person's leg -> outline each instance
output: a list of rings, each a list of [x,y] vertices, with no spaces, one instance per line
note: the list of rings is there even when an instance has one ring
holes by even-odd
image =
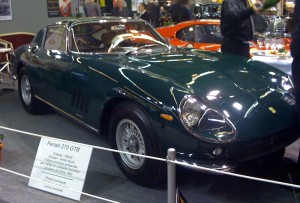
[[[222,40],[221,45],[221,52],[225,54],[231,54],[231,40],[228,39],[224,37]]]
[[[294,59],[292,63],[292,75],[294,86],[294,93],[293,91],[296,101],[296,109],[298,118],[298,122],[299,126],[298,129],[300,129],[300,58],[298,59]],[[298,164],[300,167],[300,145],[299,147]]]
[[[299,119],[297,120],[300,120],[300,58],[298,59],[294,59],[292,63],[292,75],[294,86],[294,95],[296,99],[296,106],[297,114]]]
[[[238,47],[237,52],[238,50],[239,55],[243,56],[249,59],[250,57],[250,49],[249,44],[245,43],[243,43],[239,46]]]

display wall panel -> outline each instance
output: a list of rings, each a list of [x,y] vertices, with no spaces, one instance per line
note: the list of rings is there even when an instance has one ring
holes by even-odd
[[[63,19],[66,17],[54,17],[48,18],[47,0],[28,0],[24,1],[16,0],[11,0],[12,14],[12,20],[0,21],[0,34],[15,32],[31,32],[36,33],[39,29],[48,24],[53,23],[61,19]],[[75,11],[77,0],[71,0],[72,8],[72,13],[75,13]]]

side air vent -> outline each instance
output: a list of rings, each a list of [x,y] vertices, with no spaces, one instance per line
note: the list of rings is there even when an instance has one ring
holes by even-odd
[[[74,89],[72,92],[72,94],[71,107],[77,110],[78,113],[83,114],[87,114],[88,112],[89,107],[90,97],[84,94],[80,91],[78,89]]]

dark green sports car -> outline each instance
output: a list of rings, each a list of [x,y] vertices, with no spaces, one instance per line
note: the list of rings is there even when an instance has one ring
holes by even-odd
[[[177,160],[196,165],[227,171],[232,171],[238,163],[262,157],[283,156],[284,149],[298,138],[295,102],[292,92],[293,84],[288,75],[277,69],[261,62],[246,59],[236,56],[197,50],[172,47],[146,21],[121,18],[103,17],[65,20],[46,27],[38,32],[32,43],[24,45],[16,50],[12,60],[14,70],[18,77],[20,99],[27,112],[34,114],[43,113],[49,106],[85,126],[103,135],[108,134],[112,148],[133,153],[164,158],[168,148],[176,148]],[[165,178],[166,166],[164,162],[139,157],[133,155],[114,153],[115,160],[126,176],[138,184],[147,185],[155,184]]]

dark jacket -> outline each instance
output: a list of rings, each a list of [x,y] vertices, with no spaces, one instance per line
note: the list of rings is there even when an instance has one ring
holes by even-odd
[[[294,17],[295,26],[292,40],[291,47],[291,55],[292,55],[294,59],[300,60],[300,21],[300,0],[295,0]]]
[[[248,41],[252,40],[253,36],[252,25],[250,17],[254,12],[252,8],[248,7],[247,6],[246,0],[224,0],[221,7],[221,32],[223,36],[232,39],[242,41]]]
[[[172,19],[173,22],[175,23],[179,23],[180,21],[180,16],[181,4],[179,3],[174,3],[176,4],[172,4],[170,10],[171,15]]]
[[[150,16],[148,12],[147,11],[145,12],[144,13],[140,15],[140,18],[148,22],[150,22]]]
[[[180,22],[191,20],[195,19],[194,18],[194,16],[191,10],[191,8],[189,8],[189,6],[183,4],[182,6],[181,4],[180,17]]]
[[[129,9],[125,8],[122,8],[121,12],[118,8],[113,8],[111,12],[112,14],[112,16],[117,16],[126,17],[130,17],[131,15]]]
[[[159,27],[160,11],[160,6],[156,5],[153,3],[148,3],[147,7],[147,11],[149,15],[150,19],[150,23],[154,26],[152,27]]]

